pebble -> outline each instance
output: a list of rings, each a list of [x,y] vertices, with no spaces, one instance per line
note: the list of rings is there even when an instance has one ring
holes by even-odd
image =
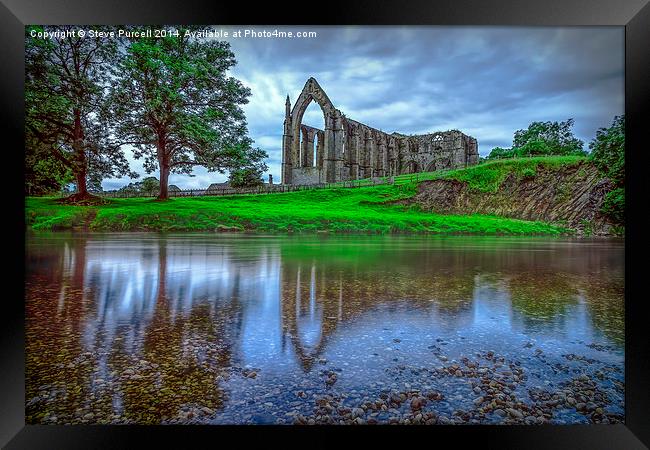
[[[411,402],[411,409],[414,411],[419,410],[424,406],[425,402],[424,398],[418,397],[414,397]]]
[[[610,375],[608,366],[602,367],[599,373],[606,374],[614,388],[603,387],[597,376],[566,371],[566,382],[552,378],[545,380],[527,374],[535,370],[518,361],[510,362],[490,352],[477,355],[475,362],[466,357],[457,357],[460,363],[451,358],[451,364],[439,364],[432,355],[432,365],[405,362],[385,369],[395,375],[395,379],[369,380],[366,385],[341,392],[333,385],[342,369],[331,367],[316,374],[317,387],[306,377],[296,376],[292,384],[283,385],[279,384],[257,394],[251,391],[253,383],[243,391],[245,396],[230,399],[232,423],[253,423],[258,419],[254,408],[278,406],[278,412],[264,412],[264,423],[329,424],[353,424],[400,423],[405,424],[486,423],[486,418],[506,418],[531,424],[570,422],[576,420],[561,416],[571,407],[582,414],[584,420],[594,423],[618,423],[623,417],[604,408],[615,402],[609,394],[617,391],[622,396],[624,385]],[[104,389],[113,389],[113,376],[121,382],[143,378],[141,372],[152,382],[151,389],[155,390],[154,384],[160,375],[146,371],[138,372],[146,365],[140,364],[135,371],[132,367],[112,374],[107,383],[103,378],[93,379],[93,388],[98,391],[89,393],[88,401],[97,400]],[[83,407],[63,418],[47,415],[43,416],[42,422],[58,422],[136,423],[138,419],[126,419],[119,414],[94,414]],[[217,418],[224,420],[221,409],[192,404],[179,406],[178,414],[165,423],[202,423]],[[57,386],[47,386],[28,404],[40,406],[39,397],[47,404],[66,394],[65,388],[57,393]],[[249,367],[243,368],[234,366],[229,369],[220,369],[226,383],[233,372],[254,379],[260,369]],[[537,364],[546,364],[554,370],[565,370],[543,360]],[[324,358],[313,359],[324,365],[328,361]],[[574,358],[582,364],[593,364],[582,359]],[[436,354],[442,362],[447,361],[446,356]],[[144,408],[146,415],[155,412]],[[188,395],[181,389],[180,396]],[[192,389],[189,385],[180,388]],[[558,416],[554,412],[563,410]]]

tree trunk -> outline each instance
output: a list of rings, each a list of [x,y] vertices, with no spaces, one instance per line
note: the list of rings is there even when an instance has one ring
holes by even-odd
[[[84,145],[84,133],[81,121],[81,111],[75,108],[74,113],[74,119],[73,140],[72,144],[74,153],[71,168],[75,177],[76,185],[76,193],[60,200],[62,203],[83,205],[94,204],[102,204],[103,202],[101,198],[90,194],[87,189],[87,179],[88,165]]]
[[[77,196],[81,198],[81,197],[85,197],[89,195],[87,189],[86,171],[82,171],[80,172],[76,172],[75,174],[77,190]]]
[[[73,171],[76,179],[77,189],[76,198],[85,198],[89,196],[87,189],[86,174],[87,176],[87,164],[85,152],[83,145],[84,134],[81,122],[81,111],[75,108],[74,113],[74,142],[73,140],[74,158]]]
[[[162,132],[159,136],[157,144],[157,152],[160,174],[160,187],[159,194],[157,198],[159,200],[168,200],[168,181],[170,170],[169,160],[169,156],[166,152],[166,141]]]
[[[160,170],[160,190],[158,198],[160,200],[168,200],[168,182],[169,174],[170,170],[168,166],[162,166]]]

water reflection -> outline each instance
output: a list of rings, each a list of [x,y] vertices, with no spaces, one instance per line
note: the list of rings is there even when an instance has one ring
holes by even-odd
[[[467,343],[458,352],[472,353],[480,343],[504,349],[523,339],[555,343],[559,355],[576,342],[610,345],[616,354],[623,355],[623,241],[565,241],[545,239],[458,237],[449,238],[395,237],[271,237],[143,234],[72,235],[58,234],[29,236],[27,251],[27,399],[27,414],[33,424],[54,417],[63,420],[111,421],[121,417],[137,423],[160,423],[171,418],[191,416],[192,405],[216,412],[238,402],[237,380],[269,373],[262,391],[278,381],[293,383],[300,374],[317,376],[318,362],[326,358],[353,367],[356,359],[372,369],[369,354],[378,355],[385,346],[383,332],[404,336],[415,335],[430,338],[462,334]],[[413,346],[401,349],[401,358],[421,358],[422,350],[413,337]],[[348,380],[363,387],[364,376],[351,370]],[[398,357],[375,363],[381,368]]]

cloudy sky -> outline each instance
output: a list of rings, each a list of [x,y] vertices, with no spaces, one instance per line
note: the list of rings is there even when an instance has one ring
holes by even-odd
[[[252,90],[252,94],[245,108],[251,138],[269,154],[268,165],[275,182],[280,181],[281,145],[286,94],[294,103],[309,76],[315,77],[335,106],[348,117],[387,132],[414,134],[457,129],[478,139],[480,155],[487,155],[494,146],[510,147],[515,130],[525,128],[533,121],[559,121],[575,118],[574,133],[587,144],[593,137],[597,128],[609,126],[614,116],[624,113],[624,31],[622,27],[343,27],[217,27],[218,30],[316,31],[316,38],[228,38],[238,63],[230,72]],[[169,182],[185,189],[207,187],[210,183],[225,181],[226,176],[196,168],[194,177],[171,175]],[[323,117],[318,105],[311,103],[302,122],[323,129]],[[129,178],[104,180],[104,189],[114,189],[129,182]],[[126,151],[134,169],[144,175],[143,166]]]

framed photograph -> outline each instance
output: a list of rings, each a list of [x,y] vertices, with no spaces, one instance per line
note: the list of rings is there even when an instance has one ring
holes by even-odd
[[[368,440],[425,438],[502,448],[648,448],[648,337],[642,310],[642,240],[647,219],[642,218],[645,123],[648,101],[650,7],[645,0],[595,3],[489,1],[326,4],[317,15],[304,3],[292,18],[278,8],[260,12],[202,2],[24,2],[3,0],[3,114],[10,138],[7,186],[13,189],[8,216],[18,264],[7,264],[14,291],[6,297],[1,442],[7,448],[118,448],[135,446],[135,439],[187,447],[196,437],[212,443],[230,433],[266,445],[273,436],[344,440],[358,433]]]

